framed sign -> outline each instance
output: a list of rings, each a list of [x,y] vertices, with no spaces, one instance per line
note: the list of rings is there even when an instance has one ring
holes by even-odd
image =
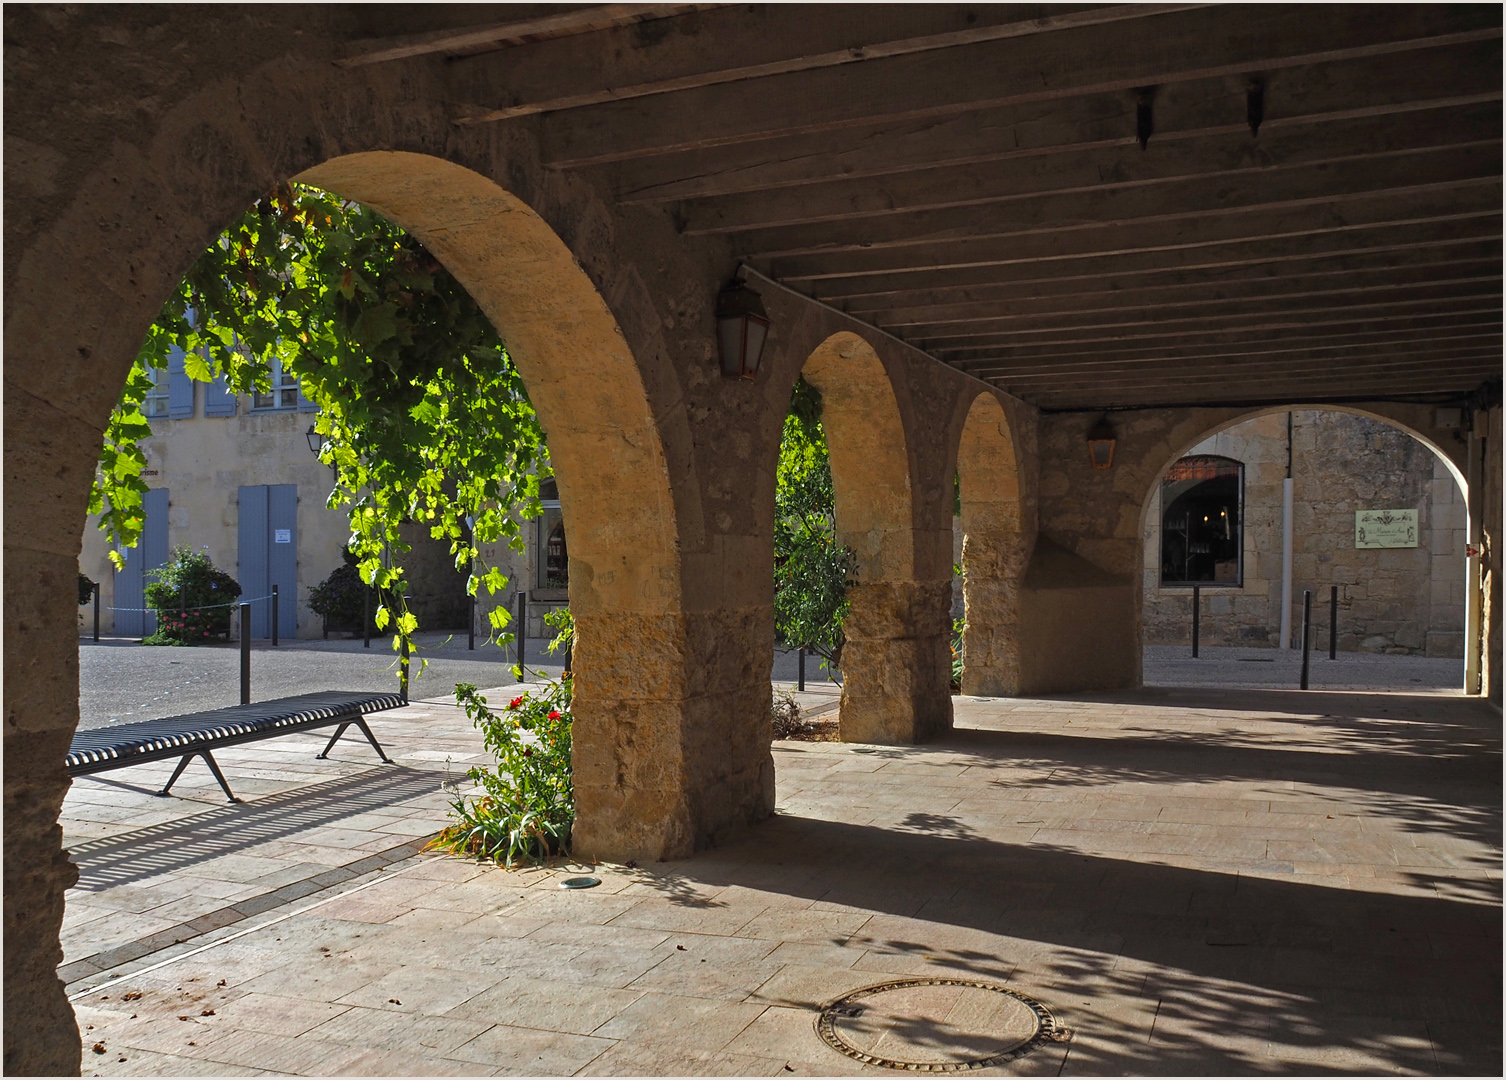
[[[1367,510],[1355,511],[1355,548],[1360,549],[1397,548],[1416,548],[1418,544],[1417,509],[1395,509],[1391,510]]]

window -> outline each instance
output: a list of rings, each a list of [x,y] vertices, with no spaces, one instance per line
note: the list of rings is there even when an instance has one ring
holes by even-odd
[[[556,482],[552,480],[543,480],[540,485],[540,495],[543,511],[538,520],[538,547],[536,582],[537,589],[568,589],[568,552]]]
[[[296,409],[298,405],[298,382],[296,376],[282,371],[280,361],[274,358],[271,363],[271,381],[272,389],[268,392],[254,392],[252,407],[255,410]]]
[[[1161,584],[1170,585],[1210,583],[1235,586],[1242,585],[1242,526],[1243,464],[1217,456],[1190,456],[1177,461],[1168,471],[1161,486]]]
[[[142,406],[143,415],[150,419],[165,418],[169,416],[170,401],[169,392],[170,377],[168,370],[148,367],[147,372],[153,383],[152,389],[147,393]]]

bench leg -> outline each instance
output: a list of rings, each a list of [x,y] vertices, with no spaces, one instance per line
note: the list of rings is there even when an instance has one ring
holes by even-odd
[[[230,802],[235,803],[242,801],[235,797],[217,764],[208,750],[199,750],[184,756],[180,761],[165,787],[157,795],[162,796],[168,796],[173,785],[178,780],[192,758],[196,756],[202,757],[208,767]]]
[[[334,746],[350,724],[351,722],[347,721],[339,724],[334,734],[329,741],[324,749],[320,754],[316,755],[316,759],[327,759],[327,755]]]

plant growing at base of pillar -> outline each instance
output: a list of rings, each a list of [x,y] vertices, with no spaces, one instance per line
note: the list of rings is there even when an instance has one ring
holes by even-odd
[[[790,647],[802,647],[822,657],[825,666],[838,668],[845,639],[842,628],[849,607],[846,592],[853,579],[855,562],[851,550],[837,542],[834,491],[829,455],[820,421],[821,399],[819,392],[802,379],[796,382],[782,436],[776,481],[774,533],[774,615],[777,635]]]
[[[496,767],[472,767],[467,774],[480,790],[479,795],[454,794],[450,810],[454,821],[429,846],[506,865],[551,858],[568,853],[574,811],[571,766],[571,680],[568,676],[512,699],[502,712],[494,712],[472,684],[457,684],[456,699],[483,736],[485,747],[497,757]]]

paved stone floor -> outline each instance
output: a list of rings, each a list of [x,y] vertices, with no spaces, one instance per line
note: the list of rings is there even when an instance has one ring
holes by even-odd
[[[1501,1073],[1501,717],[1486,705],[1449,695],[1238,690],[1147,690],[1089,700],[957,700],[955,734],[923,748],[862,748],[833,743],[776,743],[779,813],[730,844],[677,863],[596,867],[600,888],[566,893],[557,883],[579,866],[511,873],[417,851],[445,816],[440,780],[479,758],[479,741],[455,708],[425,703],[379,716],[373,726],[398,765],[378,766],[365,744],[350,739],[321,763],[317,736],[295,736],[223,752],[220,763],[245,804],[227,806],[205,771],[192,765],[169,801],[150,796],[167,763],[77,780],[65,804],[64,831],[83,876],[69,897],[63,970],[83,1028],[85,1074],[843,1074],[875,1071],[828,1048],[813,1032],[814,1006],[897,975],[946,974],[1001,983],[1044,1002],[1074,1035],[990,1071],[1010,1074]],[[947,1029],[914,1024],[903,1038],[944,1045]],[[807,705],[829,708],[836,688],[813,687]]]

